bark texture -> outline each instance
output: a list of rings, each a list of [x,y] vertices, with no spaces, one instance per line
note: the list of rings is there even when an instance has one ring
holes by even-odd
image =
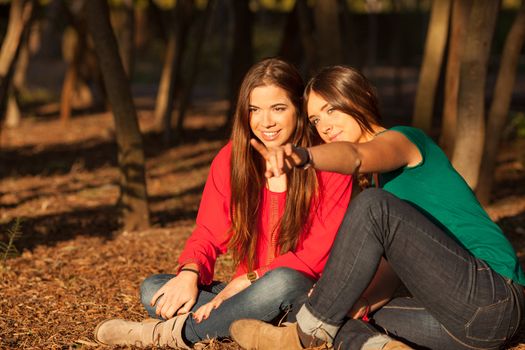
[[[516,76],[516,72],[519,58],[525,37],[525,2],[522,2],[520,9],[507,36],[502,55],[493,97],[487,121],[487,128],[490,132],[486,135],[482,161],[476,193],[481,203],[487,205],[490,201],[490,196],[492,188],[497,155],[503,131],[507,118]]]
[[[114,115],[116,136],[118,147],[118,160],[121,173],[120,186],[121,191],[118,205],[121,211],[121,215],[124,231],[144,229],[149,226],[149,216],[145,176],[144,156],[142,140],[139,128],[137,116],[134,106],[129,83],[118,50],[117,42],[110,23],[108,3],[104,0],[87,0],[84,5],[89,33],[91,34],[99,61],[105,86]]]
[[[499,8],[499,1],[495,0],[474,1],[468,22],[465,45],[460,65],[460,83],[458,95],[457,135],[452,160],[454,166],[464,178],[471,188],[475,188],[477,184],[485,136],[484,102],[487,67],[489,54],[497,16]]]
[[[446,44],[450,14],[450,0],[434,0],[432,5],[431,16],[427,33],[424,52],[423,60],[420,72],[417,92],[415,102],[413,118],[413,125],[424,130],[428,134],[432,125],[434,102]]]

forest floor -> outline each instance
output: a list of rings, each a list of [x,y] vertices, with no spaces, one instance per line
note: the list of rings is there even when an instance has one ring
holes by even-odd
[[[119,226],[114,206],[118,196],[118,174],[112,117],[109,113],[77,115],[65,127],[54,117],[32,117],[24,119],[19,128],[2,130],[0,141],[0,241],[5,242],[15,219],[20,218],[22,236],[14,243],[20,254],[0,263],[0,349],[72,349],[96,347],[92,334],[97,322],[113,317],[141,320],[147,316],[138,299],[138,286],[149,274],[174,272],[177,257],[193,228],[201,193],[211,160],[226,140],[220,127],[227,104],[220,102],[209,102],[200,111],[194,108],[188,120],[186,136],[174,147],[164,147],[161,135],[152,131],[152,112],[144,109],[138,113],[144,137],[147,162],[147,184],[150,201],[152,228],[139,232],[117,232]],[[492,218],[503,228],[518,252],[521,261],[525,262],[525,170],[517,160],[515,144],[509,143],[504,145],[499,158],[492,204],[487,209]],[[227,280],[234,269],[229,255],[218,260],[216,279]],[[233,342],[211,342],[206,349],[239,349]],[[525,331],[510,346],[511,349],[525,349]]]

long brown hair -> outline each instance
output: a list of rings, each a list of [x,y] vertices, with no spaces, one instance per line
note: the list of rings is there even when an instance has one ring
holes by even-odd
[[[378,100],[374,90],[366,77],[358,71],[350,67],[341,65],[324,67],[317,75],[310,79],[304,91],[304,106],[307,106],[309,94],[313,91],[327,101],[332,107],[353,117],[357,122],[363,131],[373,132],[372,125],[381,125],[381,116],[378,105]]]
[[[254,268],[256,261],[255,255],[258,233],[258,220],[262,195],[266,182],[264,175],[265,163],[262,157],[250,145],[250,139],[255,137],[249,125],[249,109],[250,95],[254,88],[261,86],[273,85],[284,89],[296,109],[297,117],[297,126],[289,142],[304,147],[310,146],[313,134],[313,130],[306,118],[302,113],[302,95],[304,88],[304,83],[299,73],[291,64],[276,58],[270,58],[262,61],[252,66],[245,76],[240,88],[235,113],[231,138],[232,144],[231,169],[231,203],[232,235],[229,245],[236,262],[245,262],[250,270]],[[280,230],[277,255],[295,249],[302,229],[308,224],[309,209],[316,192],[317,180],[314,170],[293,169],[287,176],[287,193],[284,213],[278,225],[272,230]]]
[[[354,68],[342,65],[324,67],[317,75],[310,79],[304,91],[304,109],[307,106],[309,94],[313,92],[325,99],[332,107],[353,117],[356,121],[363,132],[374,133],[373,125],[381,126],[381,115],[379,110],[378,101],[374,89],[366,77]],[[370,186],[370,174],[359,174],[358,181],[361,188],[365,188]]]

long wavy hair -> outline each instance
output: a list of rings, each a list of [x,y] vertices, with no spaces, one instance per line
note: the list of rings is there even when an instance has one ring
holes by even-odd
[[[374,133],[373,126],[382,126],[382,121],[377,96],[372,86],[366,77],[354,68],[342,65],[324,67],[317,75],[310,79],[304,91],[303,97],[305,111],[308,102],[308,98],[311,92],[314,92],[325,100],[334,108],[349,115],[354,118],[363,132]],[[358,180],[360,187],[365,188],[370,186],[370,174],[359,174]]]
[[[304,83],[299,73],[291,64],[276,58],[270,58],[262,61],[252,66],[245,76],[240,88],[235,112],[231,137],[232,144],[231,169],[231,206],[232,236],[229,245],[236,263],[244,262],[251,271],[256,263],[256,250],[258,235],[258,221],[262,195],[266,182],[264,175],[265,167],[265,161],[255,149],[249,143],[251,138],[256,138],[250,127],[249,118],[250,118],[249,107],[251,93],[255,87],[274,85],[285,90],[296,111],[297,121],[296,128],[289,142],[304,147],[311,146],[314,133],[313,129],[302,111],[302,95],[304,88]],[[301,231],[310,224],[308,219],[311,205],[317,191],[317,178],[314,170],[293,169],[287,176],[287,192],[285,210],[277,225],[273,230],[279,230],[279,236],[276,255],[283,254],[296,248]]]

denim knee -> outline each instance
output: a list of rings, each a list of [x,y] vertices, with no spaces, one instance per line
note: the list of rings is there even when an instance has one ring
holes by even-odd
[[[285,267],[272,270],[265,274],[262,278],[257,281],[256,285],[258,285],[257,291],[259,291],[255,297],[262,302],[276,303],[285,306],[291,305],[296,299],[308,291],[313,285],[314,281],[302,273],[290,268],[283,268]]]
[[[150,315],[150,316],[155,317],[155,306],[150,305],[151,300],[157,291],[167,282],[175,276],[170,274],[156,274],[148,277],[141,283],[140,288],[140,298],[141,302]]]

